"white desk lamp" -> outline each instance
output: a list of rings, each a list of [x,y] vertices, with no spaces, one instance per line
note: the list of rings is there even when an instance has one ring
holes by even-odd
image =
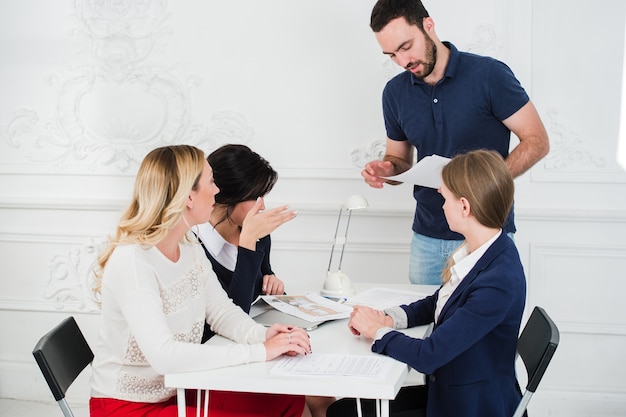
[[[351,216],[352,210],[362,209],[368,207],[368,202],[362,195],[352,195],[346,199],[340,209],[334,238],[326,277],[321,292],[322,295],[340,297],[354,294],[355,292],[350,279],[345,273],[341,272],[341,268]],[[342,245],[341,253],[338,267],[336,271],[331,271],[332,260],[336,245]],[[342,214],[344,210],[348,210],[348,217],[343,236],[338,238],[338,235]]]

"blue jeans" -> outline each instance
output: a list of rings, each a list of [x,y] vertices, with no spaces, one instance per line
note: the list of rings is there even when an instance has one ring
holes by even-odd
[[[412,284],[431,285],[441,285],[441,273],[448,258],[464,240],[444,240],[425,236],[417,233],[413,233],[410,256],[409,271],[409,279]]]
[[[415,233],[413,233],[411,248],[409,268],[409,279],[412,284],[433,285],[441,285],[441,273],[448,258],[464,240],[444,240],[429,237]],[[514,234],[508,232],[508,236],[513,240]]]

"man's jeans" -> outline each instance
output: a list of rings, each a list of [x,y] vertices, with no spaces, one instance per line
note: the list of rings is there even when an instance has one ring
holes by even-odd
[[[449,257],[464,240],[444,240],[429,237],[415,233],[413,233],[413,238],[411,244],[411,248],[409,270],[409,279],[412,284],[433,285],[441,285],[441,273]],[[508,236],[514,240],[514,234],[509,232]]]

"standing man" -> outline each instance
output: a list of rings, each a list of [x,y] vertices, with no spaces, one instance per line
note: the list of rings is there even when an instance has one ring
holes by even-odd
[[[375,188],[382,188],[386,177],[402,173],[413,166],[415,147],[418,160],[433,154],[450,157],[479,148],[494,150],[501,154],[514,177],[521,175],[549,152],[549,143],[547,133],[534,105],[508,66],[495,59],[458,51],[452,43],[440,41],[435,31],[435,23],[419,0],[379,0],[373,8],[370,25],[383,52],[406,71],[396,76],[388,82],[383,92],[383,112],[387,135],[385,156],[382,161],[370,161],[361,173],[366,183]],[[416,284],[441,284],[440,275],[446,260],[461,242],[463,237],[449,229],[442,208],[444,200],[436,189],[414,185],[413,195],[416,201],[409,271],[410,282]],[[516,232],[512,209],[503,230],[511,236]],[[519,138],[519,144],[509,153],[511,131]]]

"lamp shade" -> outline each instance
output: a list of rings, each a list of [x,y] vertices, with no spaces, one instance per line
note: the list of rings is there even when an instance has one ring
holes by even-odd
[[[343,209],[352,210],[367,208],[369,204],[367,200],[363,196],[355,194],[348,197],[344,202],[342,207]]]

